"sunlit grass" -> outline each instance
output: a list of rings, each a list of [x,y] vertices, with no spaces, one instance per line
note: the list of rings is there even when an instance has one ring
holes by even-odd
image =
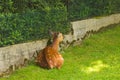
[[[9,77],[3,78],[0,79],[1,80],[119,80],[120,78],[120,24],[116,26],[116,27],[104,30],[99,32],[99,33],[91,35],[90,37],[85,39],[82,43],[81,45],[75,46],[74,47],[72,46],[65,50],[62,54],[65,60],[64,64],[60,70],[54,69],[51,70],[43,69],[37,66],[33,63],[30,63],[28,66],[18,70],[12,73]]]
[[[84,72],[89,74],[93,72],[100,72],[102,69],[107,68],[110,66],[106,64],[105,64],[100,60],[94,62],[93,63],[92,61],[91,66],[85,67],[83,67],[83,70]]]

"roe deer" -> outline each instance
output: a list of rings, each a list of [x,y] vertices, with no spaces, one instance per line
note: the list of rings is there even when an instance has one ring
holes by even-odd
[[[52,44],[47,46],[42,50],[41,50],[36,58],[36,63],[40,66],[44,68],[46,68],[50,69],[55,68],[60,69],[64,61],[64,60],[61,54],[58,52],[59,44],[63,39],[63,37],[62,33],[58,32],[59,33],[55,32],[56,33],[51,32],[53,40]]]

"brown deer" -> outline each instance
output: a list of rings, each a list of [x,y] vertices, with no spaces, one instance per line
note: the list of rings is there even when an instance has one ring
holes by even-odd
[[[58,32],[51,32],[53,40],[52,44],[47,46],[42,50],[41,50],[36,58],[36,63],[40,66],[44,68],[46,68],[50,69],[55,68],[60,69],[63,64],[64,60],[61,54],[58,52],[59,44],[63,39],[63,37],[62,33]]]

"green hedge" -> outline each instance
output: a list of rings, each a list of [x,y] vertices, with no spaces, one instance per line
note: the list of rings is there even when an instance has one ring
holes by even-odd
[[[37,40],[45,38],[48,38],[49,37],[48,30],[50,29],[54,31],[59,31],[63,33],[65,33],[69,32],[70,28],[69,23],[67,20],[67,11],[64,5],[60,4],[57,7],[53,6],[55,7],[50,6],[52,7],[46,7],[43,11],[42,9],[40,10],[27,10],[27,11],[22,13],[18,13],[12,14],[13,13],[5,14],[0,14],[0,46],[4,46],[18,43],[25,42],[33,40]]]
[[[33,40],[37,40],[50,37],[49,36],[48,31],[50,29],[54,31],[59,31],[63,33],[68,33],[70,30],[70,21],[84,19],[97,16],[103,16],[115,13],[119,13],[120,11],[120,0],[0,0],[0,47],[13,44],[31,41]]]
[[[68,0],[70,1],[67,0],[63,0],[66,1],[67,1],[69,2],[68,3],[64,5],[68,6],[68,14],[69,14],[68,16],[69,20],[79,20],[77,19],[81,20],[79,19],[84,19],[97,16],[103,16],[115,13],[119,13],[120,11],[120,7],[119,9],[120,5],[120,0]]]

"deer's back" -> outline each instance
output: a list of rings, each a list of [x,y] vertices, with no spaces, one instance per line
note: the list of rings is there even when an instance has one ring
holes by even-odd
[[[45,53],[46,59],[50,68],[51,66],[55,67],[58,67],[62,65],[64,60],[63,59],[61,55],[60,53],[59,55],[59,52],[53,48],[52,47],[48,47],[45,49]]]
[[[37,59],[37,64],[41,66],[42,67],[47,68],[51,68],[58,67],[62,65],[64,60],[63,59],[61,55],[61,54],[58,53],[58,51],[53,49],[53,48],[49,46],[45,48],[38,54]]]

